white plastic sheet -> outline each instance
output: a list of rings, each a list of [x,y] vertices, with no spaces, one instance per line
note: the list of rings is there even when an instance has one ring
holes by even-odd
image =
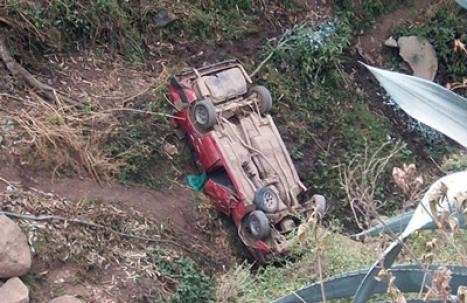
[[[466,9],[467,9],[467,0],[456,0],[457,3]]]
[[[372,67],[364,64],[372,73],[389,94],[394,102],[398,104],[405,112],[417,120],[433,128],[451,138],[467,148],[467,99],[435,83],[416,77]]]

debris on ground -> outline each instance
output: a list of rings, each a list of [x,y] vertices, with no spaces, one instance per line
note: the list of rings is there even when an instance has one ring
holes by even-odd
[[[180,250],[190,251],[195,254],[197,248],[170,241],[171,231],[163,226],[152,222],[133,210],[121,209],[117,206],[92,200],[82,200],[75,203],[41,191],[16,187],[2,193],[2,211],[19,219],[18,223],[27,233],[27,238],[35,255],[34,264],[34,273],[42,277],[40,281],[50,281],[46,282],[27,284],[42,303],[52,298],[50,294],[59,294],[58,290],[75,290],[81,284],[75,279],[49,279],[54,264],[67,264],[77,267],[73,277],[93,276],[93,283],[85,282],[74,295],[80,295],[88,302],[116,302],[103,300],[103,295],[107,298],[122,298],[123,302],[134,302],[149,294],[158,300],[167,301],[177,286],[177,277],[165,272],[159,267],[161,263],[188,260],[186,257],[182,258]],[[140,282],[136,288],[134,284],[136,277]],[[209,258],[208,253],[199,258]],[[101,273],[110,273],[110,278]],[[43,293],[46,288],[49,293]],[[131,285],[131,289],[126,289]]]
[[[279,39],[276,45],[269,54],[258,66],[251,74],[250,78],[257,74],[262,67],[267,63],[276,52],[282,49],[292,48],[296,48],[300,45],[306,45],[310,50],[316,51],[321,48],[326,41],[336,32],[338,23],[338,18],[332,18],[315,23],[304,23],[286,31]]]

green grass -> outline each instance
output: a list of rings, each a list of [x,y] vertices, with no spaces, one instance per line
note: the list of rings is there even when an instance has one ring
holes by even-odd
[[[268,302],[290,292],[301,288],[318,280],[319,276],[316,248],[319,245],[321,249],[321,259],[323,276],[328,277],[341,272],[357,269],[369,266],[376,256],[370,247],[353,241],[341,235],[320,230],[319,243],[314,242],[301,248],[304,253],[293,260],[285,261],[279,266],[270,266],[261,267],[252,275],[248,266],[242,265],[238,268],[234,268],[227,272],[221,280],[223,285],[218,284],[218,287],[224,287],[229,283],[236,283],[237,291],[236,297],[229,298],[228,302],[243,302],[247,303],[260,302]],[[241,284],[234,278],[241,275],[246,277]],[[345,251],[342,247],[346,247]]]
[[[269,302],[291,292],[300,289],[309,284],[319,281],[319,269],[316,248],[320,246],[321,256],[321,268],[323,277],[325,278],[351,271],[370,267],[377,259],[378,254],[382,252],[382,242],[377,239],[366,243],[355,242],[344,236],[326,231],[320,229],[317,242],[313,235],[307,244],[301,244],[300,251],[305,252],[300,256],[296,257],[293,261],[286,261],[279,266],[270,266],[261,267],[252,273],[249,266],[241,265],[225,273],[217,282],[218,289],[225,289],[229,283],[234,283],[236,288],[235,295],[227,298],[227,302]],[[427,257],[431,258],[430,262],[434,264],[458,264],[465,253],[467,240],[467,233],[461,232],[454,234],[452,238],[441,240],[440,232],[423,231],[413,236],[407,241],[407,247],[399,257],[396,263],[410,263],[425,264]],[[440,240],[434,249],[428,249],[425,244],[435,237]]]
[[[171,278],[177,282],[174,292],[169,299],[168,302],[173,303],[194,303],[199,302],[214,303],[213,297],[214,295],[214,284],[212,279],[202,271],[198,267],[191,259],[180,257],[168,257],[164,254],[160,255],[157,251],[153,251],[150,255],[152,261],[159,270],[161,275]]]
[[[138,183],[148,185],[155,188],[161,189],[167,187],[171,180],[175,180],[179,175],[179,169],[185,170],[190,166],[191,162],[190,154],[185,142],[177,137],[173,128],[168,121],[170,118],[148,115],[126,113],[120,117],[120,123],[114,134],[108,141],[106,145],[106,151],[110,156],[119,158],[124,160],[125,164],[120,171],[118,178],[122,183]],[[149,102],[144,102],[140,109],[150,112],[162,113],[171,113],[172,109],[164,99],[165,89],[161,89],[156,92],[157,99]],[[173,155],[168,155],[164,147],[168,144],[176,146],[177,153]]]
[[[349,0],[337,0],[335,10],[338,15],[352,20],[351,25],[357,34],[361,31],[368,28],[373,25],[376,19],[381,16],[394,10],[402,4],[407,6],[407,0],[364,0],[360,2]]]
[[[273,1],[265,5],[263,1],[238,1],[208,0],[200,2],[187,0],[181,1],[142,1],[138,2],[110,0],[76,1],[68,0],[50,0],[46,6],[33,5],[29,2],[13,0],[8,3],[0,15],[21,25],[17,39],[31,46],[36,53],[77,50],[84,48],[104,48],[109,52],[122,54],[129,62],[142,63],[148,54],[147,49],[158,43],[187,44],[203,43],[214,46],[218,43],[231,42],[260,31],[258,22],[259,18],[272,18],[271,7],[276,6],[292,14],[300,12],[288,1]],[[166,25],[158,25],[159,13],[166,13],[172,21]]]

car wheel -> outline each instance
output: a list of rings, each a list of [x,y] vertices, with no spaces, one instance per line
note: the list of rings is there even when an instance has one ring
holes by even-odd
[[[193,116],[196,122],[201,129],[206,130],[207,130],[214,126],[216,122],[216,110],[214,105],[211,101],[207,100],[203,100],[203,101],[196,102],[193,109]]]
[[[322,218],[325,214],[326,210],[326,200],[324,196],[322,195],[316,194],[312,196],[312,197],[315,202],[315,212],[318,213]]]
[[[250,88],[249,93],[250,96],[254,94],[256,94],[256,95],[258,99],[258,104],[259,110],[261,114],[266,114],[270,112],[272,108],[272,97],[270,92],[266,87],[262,86],[254,86]]]
[[[259,209],[266,213],[274,213],[277,211],[279,204],[279,198],[277,194],[269,187],[261,187],[255,194],[255,203],[258,209]]]
[[[256,239],[260,240],[264,239],[268,236],[270,235],[271,229],[270,224],[269,226],[269,221],[264,212],[257,210],[252,212],[251,212],[248,218],[248,225],[251,233]]]

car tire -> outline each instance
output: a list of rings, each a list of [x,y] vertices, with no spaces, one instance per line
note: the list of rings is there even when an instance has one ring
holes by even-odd
[[[206,130],[210,129],[215,125],[217,116],[216,115],[216,110],[214,104],[209,100],[204,100],[195,103],[192,113],[193,113],[193,117],[196,123],[201,129]]]
[[[258,99],[258,104],[259,110],[261,114],[266,114],[270,112],[272,108],[272,97],[270,92],[266,87],[262,86],[254,86],[250,88],[249,93],[250,96],[254,94],[256,94],[256,95]]]
[[[258,209],[261,210],[266,213],[275,213],[277,210],[279,206],[279,198],[275,191],[271,188],[266,186],[259,189],[255,194],[255,203]]]
[[[264,212],[263,212],[259,210],[256,210],[251,212],[248,218],[248,226],[252,235],[258,240],[262,240],[269,236],[271,232],[271,228],[267,217]]]

